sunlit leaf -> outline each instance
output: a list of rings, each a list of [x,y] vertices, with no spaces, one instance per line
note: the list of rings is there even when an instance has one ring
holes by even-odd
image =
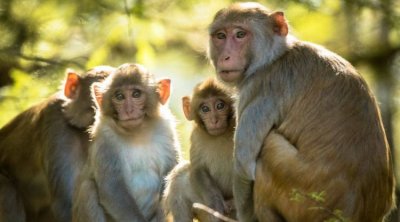
[[[88,70],[89,69],[92,67],[105,64],[108,64],[106,60],[108,56],[109,50],[110,49],[104,46],[94,51],[88,61],[86,65]]]

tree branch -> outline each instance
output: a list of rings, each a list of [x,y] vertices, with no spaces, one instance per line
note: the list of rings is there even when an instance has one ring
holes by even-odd
[[[193,206],[194,209],[196,209],[204,211],[209,214],[215,217],[220,220],[228,222],[239,222],[237,221],[227,217],[216,211],[200,203],[194,203]]]
[[[82,69],[86,68],[85,67],[82,63],[75,61],[73,60],[75,59],[68,60],[51,58],[45,58],[37,56],[32,56],[26,55],[22,53],[15,50],[9,49],[2,49],[0,52],[1,54],[10,55],[11,55],[22,58],[23,59],[36,62],[42,62],[53,65],[66,66],[64,65],[72,64]]]

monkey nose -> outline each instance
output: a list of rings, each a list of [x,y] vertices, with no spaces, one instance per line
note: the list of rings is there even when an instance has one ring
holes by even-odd
[[[230,56],[226,56],[228,57],[225,57],[224,61],[225,59],[225,61],[230,59]]]
[[[215,125],[217,125],[219,121],[220,120],[216,117],[215,117],[212,119],[212,123]]]

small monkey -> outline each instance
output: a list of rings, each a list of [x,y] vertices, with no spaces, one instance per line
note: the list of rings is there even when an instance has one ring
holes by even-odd
[[[114,68],[107,66],[98,66],[81,75],[72,70],[68,70],[66,80],[62,90],[44,101],[26,110],[18,115],[2,128],[0,130],[0,221],[4,222],[35,221],[71,221],[73,184],[80,170],[86,159],[89,136],[86,129],[94,122],[94,112],[90,91],[90,85],[95,82],[102,81]]]
[[[237,126],[234,138],[235,147],[233,192],[239,221],[323,221],[332,219],[333,212],[341,212],[342,216],[351,221],[381,221],[394,205],[394,178],[390,153],[377,102],[365,81],[351,64],[336,54],[318,45],[298,40],[289,34],[289,28],[283,12],[272,12],[257,3],[236,3],[217,12],[209,28],[210,39],[209,56],[216,70],[218,78],[235,88],[238,92],[236,106]],[[306,199],[300,203],[291,199],[294,190],[304,194],[323,193],[324,200],[317,207],[314,201]]]
[[[164,178],[179,161],[179,145],[175,129],[175,121],[168,108],[164,106],[170,95],[170,79],[163,79],[156,82],[153,77],[143,66],[136,64],[123,64],[114,71],[103,83],[93,85],[93,92],[98,109],[96,120],[91,132],[93,141],[90,146],[87,165],[76,187],[74,198],[73,221],[164,221],[164,216],[160,203],[161,197],[164,187]]]
[[[233,136],[235,120],[232,105],[233,103],[230,90],[220,84],[214,79],[211,78],[199,84],[194,88],[192,98],[186,96],[182,98],[183,111],[187,119],[194,122],[194,127],[191,134],[190,163],[183,163],[176,167],[172,173],[168,176],[167,188],[164,197],[164,201],[167,211],[170,211],[175,222],[179,222],[192,221],[194,217],[202,221],[218,221],[212,215],[192,210],[193,203],[199,202],[223,214],[234,215],[229,200],[232,200]]]

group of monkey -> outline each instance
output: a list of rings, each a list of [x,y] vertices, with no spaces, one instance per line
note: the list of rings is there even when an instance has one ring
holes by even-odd
[[[42,221],[163,221],[171,219],[178,222],[187,222],[196,218],[200,221],[218,221],[222,218],[193,207],[193,203],[200,203],[230,218],[243,222],[253,221],[282,222],[324,221],[344,218],[351,222],[382,222],[395,204],[394,191],[395,185],[390,151],[376,100],[364,80],[346,60],[318,45],[298,40],[289,34],[288,24],[282,12],[273,12],[258,3],[235,3],[217,12],[209,28],[210,41],[208,55],[216,71],[217,79],[208,79],[196,86],[192,95],[183,97],[182,104],[185,117],[194,124],[190,139],[190,163],[181,159],[179,142],[175,127],[175,121],[166,104],[170,94],[170,79],[156,80],[143,66],[136,64],[124,64],[116,68],[105,66],[94,67],[82,76],[70,70],[67,75],[63,91],[21,113],[0,130],[0,222]],[[312,192],[321,194],[319,201],[308,197]],[[293,199],[294,190],[303,197],[300,201]]]

